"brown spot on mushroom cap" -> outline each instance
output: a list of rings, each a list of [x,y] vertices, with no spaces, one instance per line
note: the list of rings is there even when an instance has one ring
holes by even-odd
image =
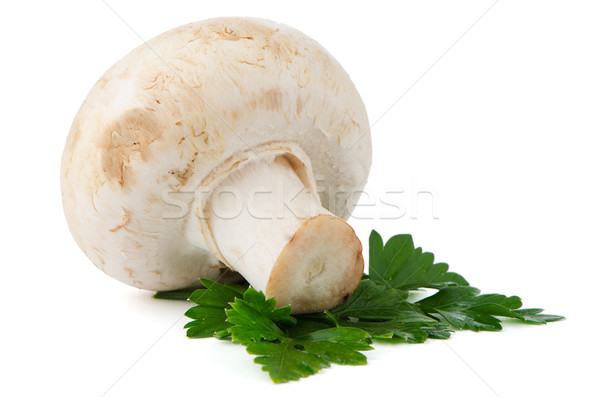
[[[194,165],[196,158],[199,153],[195,152],[193,157],[189,161],[183,169],[173,169],[169,171],[169,174],[175,177],[181,185],[185,185],[190,177],[193,175],[195,170]]]
[[[245,40],[253,40],[253,36],[242,36],[237,33],[232,29],[228,27],[224,27],[223,31],[219,31],[215,32],[221,39],[235,41],[244,39]]]
[[[128,170],[128,165],[134,158],[138,157],[144,160],[148,160],[149,156],[149,146],[161,137],[163,132],[159,122],[153,112],[142,109],[133,109],[123,115],[116,121],[105,128],[101,135],[101,140],[99,148],[101,151],[101,165],[107,180],[119,183],[120,187],[125,187],[128,178],[131,174]]]
[[[267,68],[263,65],[257,64],[259,63],[254,63],[243,60],[240,61],[240,63],[252,66],[259,67],[263,69]]]
[[[128,212],[124,210],[124,214],[123,216],[122,223],[119,225],[109,230],[111,232],[115,232],[123,228],[129,224],[131,218],[131,214]]]
[[[299,117],[301,115],[304,105],[303,101],[301,97],[298,97],[296,101],[296,113]]]
[[[259,40],[272,35],[278,31],[279,29],[264,23],[264,21],[247,18],[214,18],[205,21],[194,30],[193,34],[195,39],[204,39],[211,36],[221,40],[234,41],[246,40],[250,41]]]
[[[263,107],[267,110],[272,111],[279,109],[281,105],[282,97],[282,91],[278,88],[272,88],[262,92],[261,94],[252,98],[249,105],[253,108]]]

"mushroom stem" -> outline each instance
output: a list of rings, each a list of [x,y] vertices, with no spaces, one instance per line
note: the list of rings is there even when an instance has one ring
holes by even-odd
[[[340,305],[354,291],[363,273],[362,247],[352,228],[345,222],[322,207],[318,195],[304,185],[287,159],[282,156],[268,159],[264,158],[252,161],[229,174],[211,194],[207,207],[208,223],[220,257],[231,267],[240,272],[255,289],[263,291],[269,297],[275,297],[279,306],[291,304],[294,313],[321,311]]]

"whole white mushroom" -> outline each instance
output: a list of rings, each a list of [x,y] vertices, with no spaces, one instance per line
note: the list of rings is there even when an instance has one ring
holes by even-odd
[[[75,240],[91,261],[108,275],[139,288],[160,291],[197,286],[199,277],[219,279],[228,268],[239,272],[255,288],[277,298],[278,306],[290,304],[295,313],[324,310],[337,306],[354,291],[363,273],[362,247],[352,228],[345,222],[367,179],[371,161],[371,141],[366,111],[357,90],[338,62],[314,40],[287,26],[260,19],[242,18],[218,18],[186,25],[162,34],[137,48],[110,68],[91,90],[75,118],[64,150],[61,172],[62,197],[67,221]]]

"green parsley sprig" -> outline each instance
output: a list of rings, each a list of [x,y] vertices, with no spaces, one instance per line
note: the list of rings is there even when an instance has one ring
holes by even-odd
[[[501,318],[510,318],[528,324],[542,324],[563,319],[562,316],[543,314],[541,309],[523,309],[520,297],[495,294],[482,294],[461,276],[448,271],[448,264],[434,262],[434,255],[414,246],[412,237],[406,234],[393,236],[385,244],[377,231],[372,231],[369,241],[369,275],[365,275],[352,295],[341,305],[329,311],[292,316],[290,306],[277,308],[275,298],[266,299],[263,293],[246,286],[234,284],[222,284],[206,279],[200,280],[206,289],[159,292],[153,297],[164,299],[187,299],[197,304],[185,313],[192,320],[185,325],[188,338],[215,337],[221,339],[228,339],[246,346],[247,352],[257,356],[254,361],[261,365],[275,383],[287,382],[311,375],[333,363],[345,365],[363,365],[368,361],[361,351],[371,350],[373,341],[385,339],[401,343],[422,343],[429,339],[448,339],[454,330],[497,331],[502,329]],[[424,288],[437,289],[435,294],[415,302],[410,299],[410,292]]]

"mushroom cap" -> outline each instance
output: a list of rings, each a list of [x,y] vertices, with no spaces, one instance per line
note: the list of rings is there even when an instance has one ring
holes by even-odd
[[[255,18],[219,18],[184,25],[160,35],[135,49],[109,69],[91,90],[76,116],[68,136],[62,160],[61,181],[64,210],[69,227],[79,246],[96,266],[116,279],[141,288],[159,291],[195,286],[199,277],[218,278],[225,267],[207,248],[201,234],[191,241],[186,231],[197,226],[194,193],[215,170],[241,153],[289,152],[299,157],[305,170],[312,171],[323,207],[346,220],[366,181],[371,163],[371,140],[365,107],[349,76],[329,53],[311,38],[288,26]]]

